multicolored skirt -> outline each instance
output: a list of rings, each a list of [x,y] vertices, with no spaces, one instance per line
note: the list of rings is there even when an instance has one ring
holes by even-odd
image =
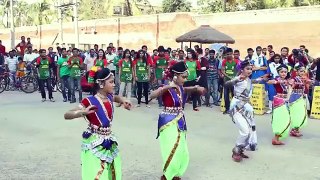
[[[292,94],[291,95],[289,101],[289,108],[291,120],[291,126],[294,128],[300,128],[306,125],[307,123],[307,113],[306,100],[302,94],[294,93]]]
[[[188,166],[189,162],[189,155],[186,138],[186,131],[183,131],[179,130],[177,123],[173,123],[171,124],[160,131],[160,136],[159,136],[161,152],[163,160],[164,165],[163,168],[163,173],[167,180],[172,179],[174,178],[172,177],[182,177],[185,172]]]
[[[96,134],[92,134],[87,138],[83,137],[81,159],[82,163],[82,180],[121,180],[122,176],[121,169],[121,160],[119,152],[115,138],[112,136],[107,138],[103,136]]]
[[[280,136],[280,139],[282,139],[286,138],[289,134],[290,126],[291,122],[290,120],[290,116],[287,104],[285,99],[280,97],[275,96],[273,100],[272,122],[272,129],[274,134]]]

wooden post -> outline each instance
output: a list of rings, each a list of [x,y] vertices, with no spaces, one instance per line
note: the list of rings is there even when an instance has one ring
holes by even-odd
[[[156,48],[158,48],[159,44],[159,15],[157,15],[157,23],[156,28],[157,26],[156,35]]]
[[[117,22],[118,20],[118,36],[117,43],[117,47],[120,47],[120,18],[118,18]]]
[[[191,48],[192,44],[192,42],[190,42],[190,44],[189,48]]]

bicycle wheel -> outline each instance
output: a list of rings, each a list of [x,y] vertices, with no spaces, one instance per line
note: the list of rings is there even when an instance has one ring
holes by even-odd
[[[200,98],[203,104],[204,103],[206,102],[205,96],[203,95],[201,96],[200,97]]]
[[[62,92],[62,79],[60,79],[57,83],[57,89],[61,94]]]
[[[0,78],[0,93],[1,93],[5,90],[7,86],[7,82],[5,78],[1,77]]]
[[[27,76],[21,78],[21,89],[20,87],[21,91],[22,91],[26,93],[32,93],[38,90],[38,86],[37,79],[33,77]]]

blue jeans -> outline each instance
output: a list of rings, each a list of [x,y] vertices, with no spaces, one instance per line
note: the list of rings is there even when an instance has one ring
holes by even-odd
[[[62,78],[61,76],[62,93],[64,99],[71,99],[71,91],[69,83],[69,76],[63,76]],[[66,92],[66,88],[68,91],[68,97],[66,93]]]
[[[214,98],[213,99],[213,103],[216,104],[218,103],[219,99],[218,100],[219,96],[218,89],[219,85],[218,83],[218,79],[209,79],[208,77],[207,81],[208,85],[208,91],[206,95],[206,104],[209,105],[210,103],[210,97]]]
[[[53,98],[52,93],[52,91],[51,78],[46,78],[48,79],[40,79],[38,80],[40,92],[41,92],[41,97],[44,99],[46,99],[45,87],[45,83],[48,90],[49,99],[52,99]]]
[[[234,94],[233,96],[234,91],[234,87],[233,86],[231,87],[224,87],[224,98],[226,111],[229,111],[230,109],[230,93],[231,93],[233,98]]]
[[[81,102],[82,98],[82,90],[81,85],[80,81],[81,83],[81,78],[79,77],[69,77],[69,82],[70,86],[71,94],[72,101],[75,101],[75,86],[79,87],[78,88],[79,94],[79,102]]]
[[[10,79],[10,85],[11,83],[14,87],[16,84],[16,71],[10,71],[10,77],[9,75]]]
[[[119,71],[115,71],[115,95],[119,95],[120,86],[120,82]]]

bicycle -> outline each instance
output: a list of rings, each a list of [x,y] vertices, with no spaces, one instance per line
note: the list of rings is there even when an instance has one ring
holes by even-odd
[[[9,80],[8,81],[10,73],[9,72],[5,72],[1,74],[0,75],[0,93],[1,93],[7,89],[8,84]]]
[[[63,81],[62,83],[63,80],[61,79],[57,81],[57,89],[61,94],[62,92],[62,85]],[[83,70],[81,72],[81,79],[86,78],[85,75],[86,77],[86,72],[87,71]],[[78,91],[78,87],[76,85],[75,90]],[[82,88],[84,92],[86,92],[86,88]],[[68,89],[65,89],[66,93],[68,93]]]

